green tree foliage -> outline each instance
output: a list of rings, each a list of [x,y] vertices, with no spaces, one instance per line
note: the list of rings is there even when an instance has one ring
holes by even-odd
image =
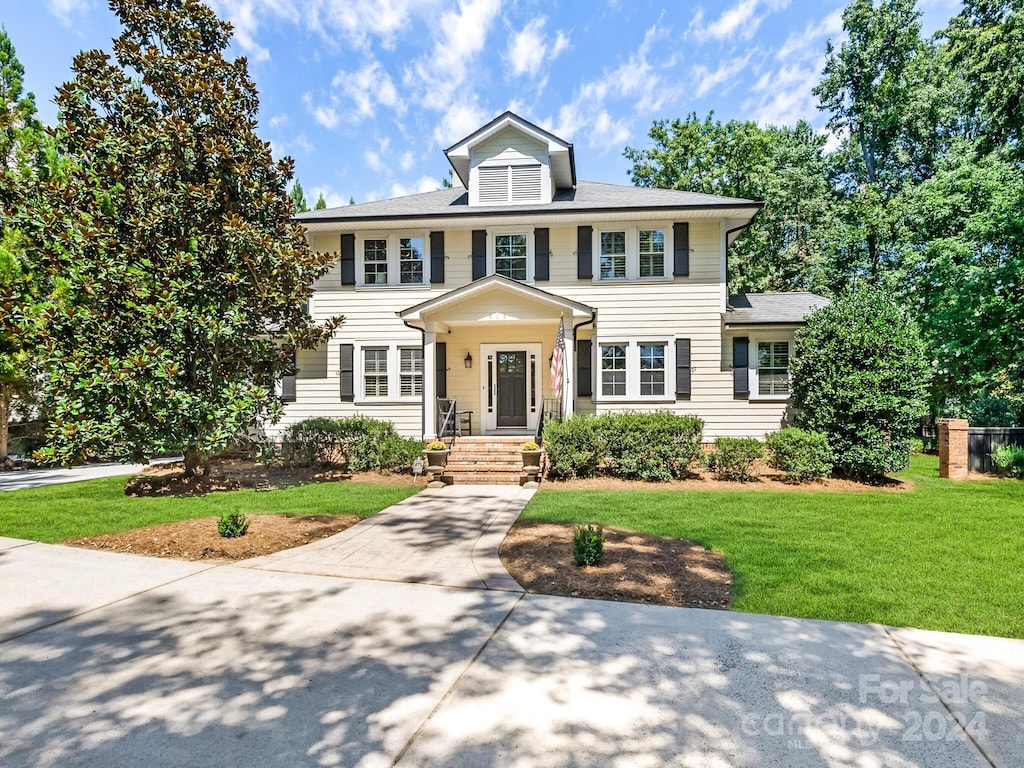
[[[34,96],[23,92],[24,69],[4,28],[0,26],[0,463],[8,456],[9,425],[17,406],[28,402],[33,390],[32,374],[35,356],[34,318],[41,291],[26,252],[27,243],[21,225],[42,181],[47,177],[47,138],[37,118]]]
[[[791,361],[792,388],[797,427],[826,434],[835,455],[837,472],[857,478],[871,478],[905,468],[909,462],[910,442],[920,416],[925,413],[930,371],[918,327],[911,315],[883,293],[860,289],[838,298],[830,305],[816,310],[796,335],[796,353]]]
[[[231,29],[198,0],[110,0],[124,31],[114,42],[114,58],[96,49],[75,56],[72,80],[58,89],[58,146],[71,160],[66,180],[49,185],[38,215],[46,268],[55,278],[55,304],[44,317],[48,362],[47,396],[53,418],[47,457],[68,462],[99,452],[135,460],[162,450],[183,450],[188,473],[194,472],[211,453],[239,440],[263,420],[277,418],[282,407],[273,394],[273,381],[289,368],[293,348],[317,346],[339,320],[317,328],[300,308],[314,280],[328,269],[331,257],[311,253],[301,230],[290,221],[294,206],[286,187],[293,174],[290,158],[274,163],[269,146],[255,135],[258,98],[244,59],[225,60]]]
[[[323,193],[321,192],[318,196],[314,206],[314,210],[321,210],[327,208],[327,203]]]
[[[804,121],[793,128],[762,128],[752,121],[716,121],[711,114],[702,121],[692,112],[685,120],[655,121],[648,134],[654,145],[648,149],[626,147],[624,154],[632,163],[631,180],[639,186],[675,189],[765,201],[765,205],[748,231],[730,250],[729,277],[731,291],[752,291],[806,289],[814,287],[827,252],[834,215],[832,208],[832,193],[825,178],[822,152],[825,141]]]
[[[296,213],[309,212],[309,207],[300,182],[297,179],[293,184],[289,194],[293,202]]]
[[[953,66],[961,70],[967,89],[966,107],[981,121],[981,136],[988,150],[1009,145],[1019,157],[1024,150],[1024,106],[1021,101],[1024,90],[1024,4],[1019,0],[964,0],[962,12],[952,19],[945,33],[949,41],[949,50]]]

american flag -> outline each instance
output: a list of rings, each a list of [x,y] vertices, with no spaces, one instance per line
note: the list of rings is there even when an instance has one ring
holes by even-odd
[[[551,384],[554,394],[557,399],[561,399],[563,388],[563,368],[565,347],[564,326],[564,320],[560,318],[553,354],[551,360]]]

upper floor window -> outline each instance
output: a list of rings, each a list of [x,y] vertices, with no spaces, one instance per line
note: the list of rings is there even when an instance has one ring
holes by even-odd
[[[671,278],[670,265],[666,260],[666,252],[671,246],[672,228],[666,225],[642,226],[613,225],[602,229],[595,229],[595,273],[599,280],[667,279]]]
[[[362,286],[422,286],[427,284],[429,277],[425,234],[372,234],[362,237],[356,249],[361,262],[357,270]]]
[[[528,238],[526,234],[497,234],[495,238],[495,273],[509,278],[526,282],[528,273]]]

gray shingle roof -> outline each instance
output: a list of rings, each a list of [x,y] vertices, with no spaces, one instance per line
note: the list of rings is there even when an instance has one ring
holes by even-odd
[[[753,293],[730,295],[725,320],[727,325],[801,324],[814,309],[829,304],[829,299],[809,292],[786,292],[782,293]]]
[[[693,209],[758,209],[762,203],[748,200],[689,192],[580,181],[575,189],[557,189],[551,204],[526,204],[503,206],[470,206],[466,189],[447,189],[366,203],[312,211],[297,215],[294,220],[304,223],[357,221],[410,218],[436,218],[460,216],[493,216],[505,214],[539,213],[565,213],[608,210]]]

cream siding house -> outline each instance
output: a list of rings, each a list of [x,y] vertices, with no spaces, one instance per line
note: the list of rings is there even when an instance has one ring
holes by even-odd
[[[305,213],[298,216],[315,251],[338,253],[336,266],[318,281],[308,309],[315,319],[344,314],[346,320],[326,347],[298,353],[296,376],[284,384],[290,401],[278,430],[304,418],[361,414],[392,421],[403,435],[432,438],[442,431],[448,409],[460,416],[454,424],[465,433],[535,435],[543,416],[663,409],[703,417],[706,441],[719,436],[761,436],[780,427],[787,418],[788,362],[794,331],[823,299],[808,293],[727,295],[726,250],[755,217],[761,203],[741,199],[578,181],[572,145],[513,114],[505,113],[445,151],[461,186],[418,195]],[[560,323],[565,337],[561,399],[552,387],[551,364]]]

